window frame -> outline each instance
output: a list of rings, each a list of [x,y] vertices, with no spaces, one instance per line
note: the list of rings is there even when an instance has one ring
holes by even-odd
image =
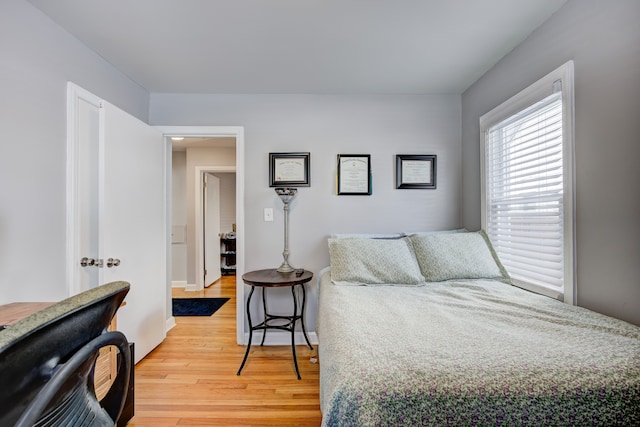
[[[490,111],[480,117],[480,160],[481,182],[481,223],[482,229],[486,230],[488,218],[487,209],[486,155],[487,133],[489,129],[506,119],[519,113],[550,95],[554,92],[559,80],[562,89],[563,169],[563,250],[564,257],[563,286],[562,291],[519,280],[514,280],[514,285],[548,296],[561,300],[572,305],[576,305],[576,276],[575,239],[574,140],[574,73],[573,60],[564,64]]]

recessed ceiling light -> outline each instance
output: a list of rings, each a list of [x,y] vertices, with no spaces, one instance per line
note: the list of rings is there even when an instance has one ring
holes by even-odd
[[[180,141],[184,139],[184,137],[171,137],[171,140],[176,141]]]

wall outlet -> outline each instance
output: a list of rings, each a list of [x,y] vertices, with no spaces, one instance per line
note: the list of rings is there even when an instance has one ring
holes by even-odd
[[[273,221],[273,208],[264,208],[264,221],[266,222]]]

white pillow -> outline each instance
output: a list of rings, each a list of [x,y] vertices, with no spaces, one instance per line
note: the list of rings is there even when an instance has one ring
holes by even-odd
[[[424,285],[424,278],[421,273],[416,259],[414,255],[408,238],[392,239],[350,238],[328,239],[331,268],[331,280],[338,285],[362,285],[385,284],[416,285]]]
[[[445,233],[422,235],[413,235],[409,237],[411,241],[421,271],[427,282],[432,282],[456,279],[492,279],[510,283],[510,279],[506,270],[499,260],[488,238],[484,232],[455,233]]]

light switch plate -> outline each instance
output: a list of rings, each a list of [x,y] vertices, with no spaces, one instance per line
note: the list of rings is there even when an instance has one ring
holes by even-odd
[[[273,208],[264,208],[264,221],[266,222],[273,221]]]

